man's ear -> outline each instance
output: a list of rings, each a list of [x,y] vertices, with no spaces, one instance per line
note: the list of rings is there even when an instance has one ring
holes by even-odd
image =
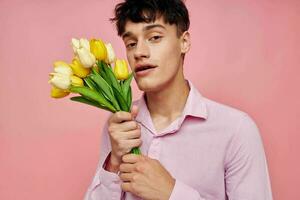
[[[185,31],[181,36],[181,53],[185,54],[186,53],[189,51],[191,45],[190,34],[188,31]]]

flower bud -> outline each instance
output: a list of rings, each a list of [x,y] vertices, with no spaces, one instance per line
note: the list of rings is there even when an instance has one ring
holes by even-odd
[[[71,62],[70,66],[72,69],[73,73],[77,76],[81,78],[85,78],[90,72],[90,68],[87,68],[83,67],[83,66],[80,61],[78,57],[77,59],[76,57],[72,60],[72,64]]]
[[[68,89],[71,83],[71,81],[70,76],[64,74],[58,73],[50,73],[51,79],[50,77],[49,83],[54,86],[60,89],[64,90]]]
[[[77,49],[81,48],[80,47],[80,43],[78,39],[74,38],[72,38],[71,43],[73,50],[73,51],[76,56],[77,52]]]
[[[90,41],[90,52],[94,55],[97,60],[106,60],[107,56],[107,51],[105,45],[102,40],[98,39],[100,40],[93,39],[91,40]]]
[[[73,75],[72,77],[71,75],[71,82],[72,86],[83,86],[84,84],[82,79],[78,77]]]
[[[80,42],[80,47],[83,48],[88,49],[86,50],[90,51],[90,46],[89,42],[86,38],[82,38],[78,41]]]
[[[54,67],[54,72],[67,75],[67,76],[71,76],[73,73],[71,67],[66,63],[62,61],[57,61],[53,63]]]
[[[50,96],[53,98],[62,98],[68,95],[69,95],[70,92],[63,90],[60,89],[54,86],[52,86]]]
[[[125,60],[123,59],[117,59],[115,63],[114,69],[114,73],[117,79],[119,80],[123,80],[127,79],[129,75],[128,70],[127,64]]]
[[[86,49],[84,48],[79,48],[81,49],[77,49],[78,56],[80,60],[80,61],[84,67],[88,68],[92,67],[95,63],[96,61],[95,56]]]
[[[107,57],[106,62],[112,64],[110,63],[114,63],[116,59],[116,57],[112,46],[109,42],[108,44],[105,44],[107,52]]]

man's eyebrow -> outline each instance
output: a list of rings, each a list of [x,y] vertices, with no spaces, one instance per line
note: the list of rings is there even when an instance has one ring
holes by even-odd
[[[166,29],[163,25],[157,24],[153,24],[151,25],[146,26],[141,30],[146,31],[151,30],[151,29],[159,27],[159,28]],[[132,32],[128,31],[129,32],[125,32],[122,36],[122,39],[124,39],[124,38],[132,36],[133,34]]]

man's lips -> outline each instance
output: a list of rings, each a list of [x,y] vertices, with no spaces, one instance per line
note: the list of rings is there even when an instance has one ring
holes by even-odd
[[[153,68],[157,67],[157,66],[150,64],[144,63],[146,64],[140,64],[136,65],[136,66],[134,71],[137,72],[151,68]]]

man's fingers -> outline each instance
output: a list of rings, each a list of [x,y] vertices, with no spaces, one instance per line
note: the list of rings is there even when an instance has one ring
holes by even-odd
[[[121,187],[123,191],[127,192],[131,192],[132,191],[131,184],[130,182],[123,182],[125,183],[121,183]]]
[[[133,178],[133,173],[120,173],[119,178],[120,176],[120,179],[124,182],[129,182],[133,181],[132,176]]]
[[[133,171],[134,169],[134,165],[132,164],[122,163],[119,167],[120,172],[123,173],[129,173]]]
[[[135,121],[125,121],[127,122],[123,122],[123,123],[118,125],[119,127],[119,131],[124,131],[137,130],[139,127],[138,123]]]
[[[144,158],[143,157],[142,155],[138,155],[130,153],[131,154],[126,154],[122,157],[122,161],[126,163],[135,163]],[[137,141],[135,142],[137,142],[141,139],[136,139]]]
[[[124,121],[128,121],[132,120],[132,116],[131,113],[123,111],[119,111],[112,115],[112,118],[110,120],[115,123],[120,123]]]
[[[124,138],[129,139],[137,139],[141,137],[141,132],[138,128],[137,130],[133,130],[126,132],[124,132]]]

